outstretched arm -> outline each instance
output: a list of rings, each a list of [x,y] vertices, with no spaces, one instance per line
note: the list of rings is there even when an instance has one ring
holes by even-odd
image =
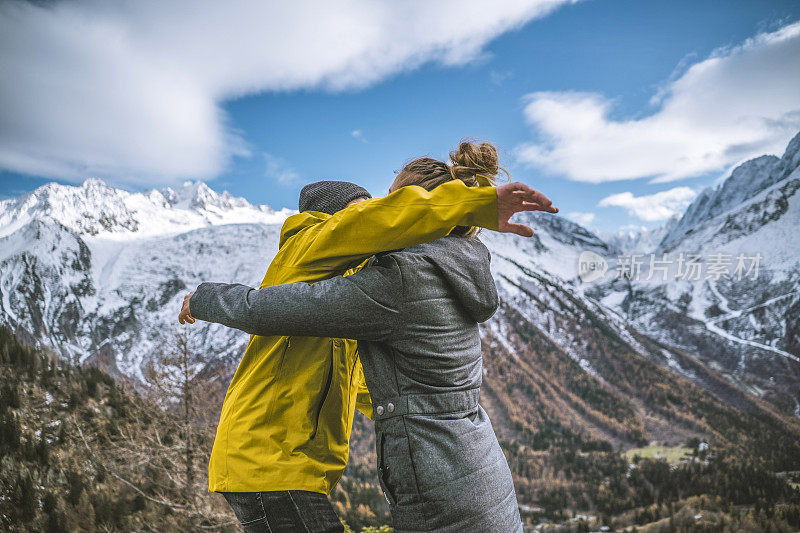
[[[401,323],[402,280],[398,269],[383,265],[375,265],[350,276],[333,278],[312,284],[301,282],[256,289],[241,284],[202,283],[188,301],[191,318],[218,323],[256,335],[288,335],[345,338],[361,340],[386,340],[395,334]],[[387,263],[395,263],[390,258]]]
[[[291,246],[280,254],[280,267],[302,268],[306,274],[316,271],[330,272],[344,268],[379,252],[403,248],[435,240],[446,235],[456,226],[476,226],[530,237],[534,232],[526,226],[509,223],[510,216],[521,211],[533,211],[558,212],[545,196],[522,183],[515,183],[493,187],[468,187],[459,180],[454,180],[429,191],[417,186],[404,187],[385,197],[357,203],[292,236]],[[280,283],[281,279],[273,279],[270,283]]]

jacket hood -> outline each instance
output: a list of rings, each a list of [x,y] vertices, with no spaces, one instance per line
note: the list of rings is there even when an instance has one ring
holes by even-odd
[[[320,212],[306,211],[291,216],[286,219],[281,229],[279,241],[279,249],[285,244],[287,240],[301,231],[318,223],[331,216]]]
[[[494,314],[498,306],[498,295],[490,269],[490,252],[482,242],[476,237],[449,236],[406,250],[422,253],[435,265],[453,290],[458,300],[476,322],[484,322]]]

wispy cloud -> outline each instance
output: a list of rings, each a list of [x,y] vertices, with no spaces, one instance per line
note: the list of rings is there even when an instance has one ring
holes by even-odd
[[[591,212],[574,212],[570,212],[567,217],[581,225],[586,226],[592,223],[595,219],[595,214]]]
[[[439,2],[374,2],[367,0],[346,0],[342,2],[283,2],[194,0],[115,2],[88,0],[81,2],[0,2],[0,60],[4,81],[0,99],[0,169],[78,180],[88,175],[148,184],[212,177],[223,169],[241,144],[227,126],[220,102],[247,94],[303,89],[340,90],[365,87],[396,73],[433,63],[445,66],[461,65],[481,56],[484,46],[497,36],[575,0],[518,0],[487,5],[483,0],[451,0]]]
[[[361,141],[365,143],[367,143],[367,141],[363,134],[363,130],[357,129],[350,132],[352,137]]]
[[[793,23],[770,33],[761,34],[736,46],[718,49],[709,57],[686,68],[681,67],[654,97],[652,104],[660,106],[653,114],[638,119],[616,120],[609,118],[614,102],[598,94],[571,92],[537,92],[526,96],[525,118],[537,132],[539,140],[519,147],[518,156],[521,161],[576,180],[595,183],[638,178],[650,178],[657,182],[675,180],[723,170],[747,158],[766,153],[779,153],[800,126],[800,23]]]
[[[698,194],[688,187],[677,187],[651,195],[635,196],[630,192],[625,192],[611,195],[603,199],[598,203],[598,207],[620,207],[624,209],[631,215],[648,222],[666,220],[672,216],[681,213]]]
[[[265,176],[270,179],[275,180],[284,185],[295,185],[300,181],[301,177],[291,166],[285,159],[266,153],[263,154],[265,165]]]
[[[513,72],[509,71],[499,71],[491,70],[489,74],[491,83],[495,85],[502,85],[506,81],[513,78]]]

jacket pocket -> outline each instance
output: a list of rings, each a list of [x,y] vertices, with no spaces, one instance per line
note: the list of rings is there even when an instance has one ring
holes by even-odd
[[[378,456],[379,478],[380,483],[385,496],[388,502],[392,506],[396,504],[396,500],[395,495],[389,484],[389,467],[386,463],[385,456],[385,449],[386,437],[385,433],[381,432],[378,450]]]
[[[330,391],[332,381],[334,368],[334,357],[335,353],[332,351],[328,368],[327,376],[321,397],[315,411],[313,430],[310,436],[311,440],[315,439],[319,430],[320,419],[323,409],[323,407]]]
[[[413,463],[418,473],[417,481],[420,492],[432,498],[434,494],[443,495],[457,493],[462,480],[476,473],[505,460],[488,418],[481,408],[474,410],[440,414],[410,415],[405,417]]]
[[[275,418],[275,411],[278,403],[277,399],[282,380],[287,352],[291,346],[291,337],[286,337],[277,367],[275,371],[272,386],[269,388],[270,392],[267,413],[264,421],[265,427],[269,427]]]

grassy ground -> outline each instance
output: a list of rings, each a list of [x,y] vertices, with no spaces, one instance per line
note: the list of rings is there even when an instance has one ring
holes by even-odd
[[[675,463],[692,457],[692,450],[687,447],[677,446],[673,447],[659,446],[649,446],[645,447],[631,449],[623,453],[623,456],[630,460],[636,455],[642,458],[663,459],[671,463]]]

